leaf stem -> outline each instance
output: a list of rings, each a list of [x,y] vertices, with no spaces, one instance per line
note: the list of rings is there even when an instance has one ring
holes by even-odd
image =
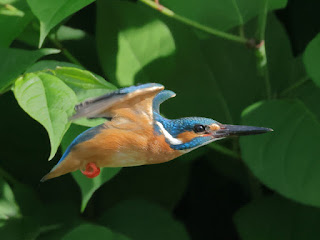
[[[257,38],[260,42],[261,41],[265,39],[265,34],[267,21],[268,9],[268,1],[270,0],[262,0],[262,2],[261,13],[260,13],[258,21],[259,21],[259,29]]]
[[[175,13],[171,10],[163,6],[158,4],[151,0],[138,0],[148,6],[157,10],[163,14],[167,16],[177,20],[185,24],[193,27],[200,30],[215,36],[229,40],[240,43],[245,44],[249,41],[245,38],[241,36],[239,36],[221,31],[201,24],[197,22],[182,16]]]
[[[55,37],[49,37],[49,38],[54,45],[61,50],[61,51],[69,61],[84,68],[84,67],[79,61],[76,57],[75,57],[65,48],[64,47],[58,39],[55,33]]]
[[[298,81],[281,92],[280,95],[282,97],[289,95],[287,94],[289,93],[297,88],[298,88],[304,84],[309,80],[310,80],[309,76],[305,76]]]
[[[241,158],[240,155],[233,151],[228,148],[225,147],[217,143],[214,142],[208,145],[208,146],[216,151],[233,158],[235,159],[239,159]]]
[[[265,83],[266,93],[267,99],[271,99],[271,95],[272,93],[271,89],[271,85],[269,77],[269,72],[267,62],[267,58],[265,46],[265,36],[267,20],[268,12],[268,0],[262,0],[261,12],[258,19],[258,32],[256,38],[257,38],[256,53],[258,68],[264,78]]]

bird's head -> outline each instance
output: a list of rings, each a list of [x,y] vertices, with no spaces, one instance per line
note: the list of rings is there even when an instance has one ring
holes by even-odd
[[[214,141],[233,136],[238,136],[259,134],[268,132],[273,130],[269,128],[249,126],[222,124],[212,119],[200,117],[189,117],[178,119],[167,119],[161,116],[159,112],[159,105],[168,98],[175,96],[175,94],[171,91],[164,90],[158,94],[153,103],[154,107],[154,112],[155,128],[158,133],[164,135],[166,141],[172,149],[186,151],[190,151],[201,146],[208,144]]]

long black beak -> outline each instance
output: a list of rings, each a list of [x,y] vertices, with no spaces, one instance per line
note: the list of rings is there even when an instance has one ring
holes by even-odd
[[[258,127],[253,126],[233,125],[227,125],[221,124],[220,127],[222,127],[218,130],[214,132],[213,136],[216,138],[223,138],[231,136],[238,136],[251,135],[260,134],[273,131],[274,130],[270,128]]]

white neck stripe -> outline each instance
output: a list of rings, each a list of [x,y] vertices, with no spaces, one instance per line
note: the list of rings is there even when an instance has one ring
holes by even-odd
[[[182,141],[178,139],[173,137],[163,126],[160,122],[156,121],[156,123],[159,127],[161,132],[164,136],[166,139],[167,140],[168,140],[170,144],[174,145],[178,145],[183,143]]]

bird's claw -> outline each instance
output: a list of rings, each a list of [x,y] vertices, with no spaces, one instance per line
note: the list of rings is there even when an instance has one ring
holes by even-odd
[[[100,173],[100,168],[96,166],[96,164],[91,162],[86,165],[86,169],[85,170],[81,170],[82,174],[84,174],[86,177],[91,178],[97,177]]]

